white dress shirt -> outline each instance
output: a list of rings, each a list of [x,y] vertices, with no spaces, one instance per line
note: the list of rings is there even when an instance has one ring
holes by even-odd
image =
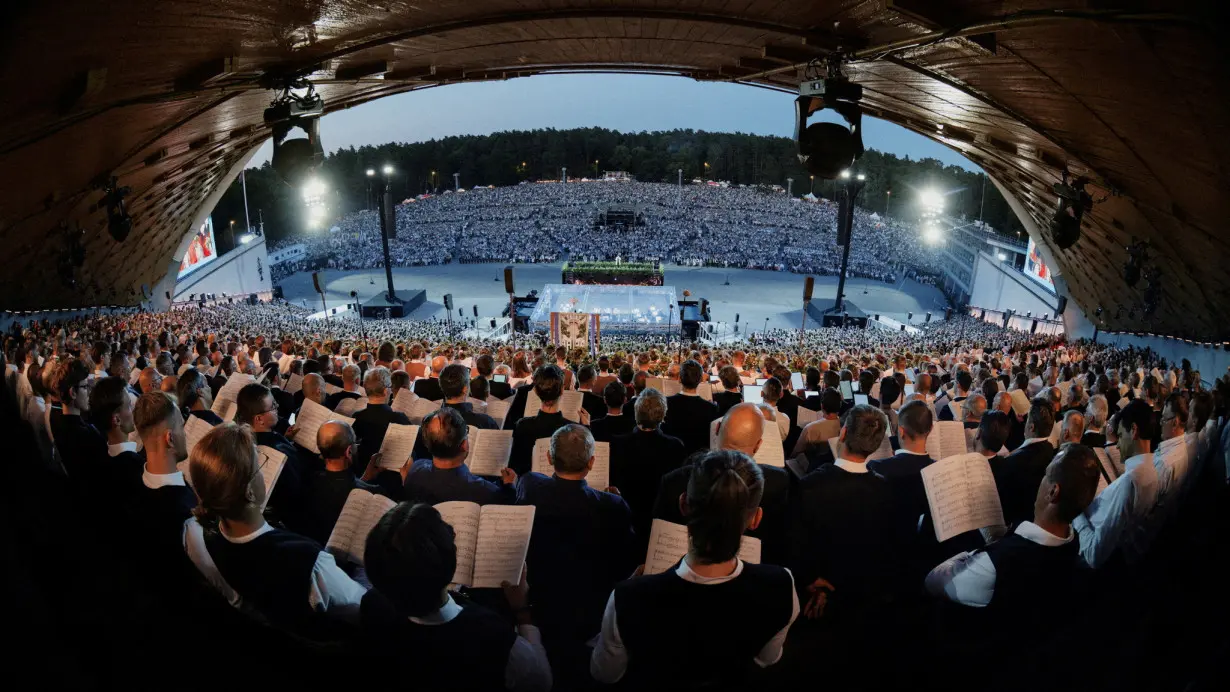
[[[1150,525],[1156,516],[1159,480],[1151,452],[1134,456],[1126,462],[1124,473],[1108,486],[1073,523],[1081,544],[1080,553],[1086,563],[1094,568],[1102,567],[1117,548],[1122,548],[1126,559],[1131,563],[1138,560],[1148,548]]]
[[[313,566],[308,597],[309,606],[318,612],[328,612],[340,618],[358,623],[359,606],[366,589],[352,579],[336,565],[334,556],[321,550]],[[209,555],[204,541],[203,530],[194,516],[185,521],[184,541],[186,553],[204,577],[234,607],[245,610],[242,597],[229,586]],[[229,542],[239,544],[248,543],[274,529],[264,522],[260,528],[245,536],[233,538],[220,529],[222,537]]]
[[[108,444],[108,455],[111,457],[115,457],[124,452],[131,452],[135,453],[138,451],[135,443],[126,440],[125,442],[114,444]]]
[[[866,462],[855,462],[843,458],[839,458],[833,463],[836,467],[848,472],[855,473],[868,473]],[[902,452],[906,450],[898,450]]]
[[[178,470],[169,474],[157,474],[151,473],[148,469],[148,465],[143,466],[142,482],[145,487],[152,490],[170,486],[186,486],[183,472]]]
[[[1154,455],[1154,462],[1158,475],[1158,504],[1163,507],[1166,513],[1174,512],[1174,505],[1178,502],[1181,489],[1186,479],[1189,462],[1189,453],[1185,435],[1178,436],[1162,441]]]
[[[985,551],[971,552],[966,551],[953,557],[933,569],[925,578],[925,587],[932,596],[941,596],[953,602],[972,607],[986,607],[993,598],[996,576],[996,571],[993,561]],[[1014,533],[1045,547],[1058,547],[1071,542],[1076,535],[1070,526],[1067,537],[1056,536],[1030,521],[1025,521],[1018,525]]]
[[[616,615],[614,590],[608,599],[603,617],[601,630],[594,647],[590,665],[591,675],[602,684],[614,684],[624,677],[628,664],[628,654],[620,636]],[[792,612],[788,623],[766,643],[753,660],[761,667],[767,667],[774,664],[780,659],[788,631],[799,613],[800,608],[797,593],[794,588],[793,575],[787,570],[791,577]],[[676,570],[676,575],[688,582],[703,585],[713,585],[728,582],[741,575],[744,562],[738,559],[732,574],[721,577],[703,577],[691,570],[686,555]]]
[[[505,690],[539,690],[545,692],[552,687],[552,675],[550,665],[537,627],[531,624],[517,626],[518,635],[509,653],[505,669]],[[425,626],[434,626],[448,623],[461,614],[463,609],[451,596],[447,594],[445,603],[437,611],[418,617],[412,616],[408,618],[413,623]]]

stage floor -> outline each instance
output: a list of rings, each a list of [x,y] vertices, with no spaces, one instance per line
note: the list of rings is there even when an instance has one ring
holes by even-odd
[[[665,328],[672,323],[677,326],[679,321],[677,314],[670,316],[675,302],[675,288],[671,286],[651,286],[548,284],[539,293],[539,301],[530,318],[531,325],[538,327],[549,326],[551,312],[599,313],[603,330],[618,327],[651,329],[659,327]]]

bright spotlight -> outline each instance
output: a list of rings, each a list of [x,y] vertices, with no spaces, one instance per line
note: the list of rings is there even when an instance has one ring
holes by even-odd
[[[238,242],[241,244],[247,244],[251,242],[256,237],[250,233],[245,233],[238,238]]]
[[[919,200],[924,209],[933,210],[942,210],[944,206],[944,198],[941,193],[933,189],[924,190],[920,193]]]
[[[366,170],[366,175],[370,177],[375,175],[375,170],[370,168]]]
[[[939,227],[933,224],[925,226],[923,233],[924,239],[928,244],[938,244],[941,240],[941,233]]]
[[[382,170],[384,175],[388,176],[393,174],[394,170],[393,165],[385,164]]]
[[[326,187],[323,181],[317,178],[314,178],[307,181],[304,186],[302,192],[305,199],[310,200],[321,196],[326,192]]]
[[[1002,253],[997,253],[997,258],[999,261],[1003,261],[1007,259],[1005,254],[1001,252]]]
[[[843,179],[849,179],[851,174],[849,170],[847,169],[842,171],[841,170],[840,177]]]
[[[861,181],[865,181],[866,179],[866,175],[861,173],[857,175],[857,180]]]

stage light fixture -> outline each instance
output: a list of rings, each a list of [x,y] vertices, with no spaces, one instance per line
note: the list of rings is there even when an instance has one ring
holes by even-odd
[[[370,168],[366,170],[366,174],[369,178],[375,175],[375,170]]]
[[[131,193],[131,187],[119,186],[117,177],[112,176],[103,187],[107,216],[108,230],[111,236],[118,242],[123,242],[128,236],[132,228],[132,220],[126,210],[124,197]]]
[[[846,170],[841,171],[840,176],[843,180],[848,180],[851,176],[850,172],[847,168]]]
[[[1062,182],[1053,184],[1053,189],[1058,197],[1057,208],[1049,224],[1053,240],[1060,249],[1069,249],[1081,238],[1080,224],[1084,213],[1091,210],[1093,202],[1092,197],[1084,190],[1089,179],[1078,176],[1069,184],[1069,173],[1065,170],[1062,175]]]
[[[382,171],[384,175],[389,176],[394,173],[394,168],[391,164],[387,164],[383,166]]]
[[[323,163],[324,154],[319,131],[319,118],[323,113],[323,101],[310,82],[301,77],[293,77],[285,81],[280,94],[264,112],[264,121],[273,127],[273,145],[272,166],[283,180],[293,186],[300,186]],[[303,138],[286,139],[291,129],[301,129],[307,136]]]
[[[840,63],[834,60],[829,62],[826,78],[810,78],[800,84],[799,95],[795,102],[796,125],[795,132],[799,161],[810,173],[825,179],[833,179],[864,154],[861,123],[862,112],[859,103],[862,97],[862,86],[852,83],[841,74]],[[826,108],[832,109],[845,120],[848,126],[830,122],[818,122],[808,125],[807,121],[810,116]]]

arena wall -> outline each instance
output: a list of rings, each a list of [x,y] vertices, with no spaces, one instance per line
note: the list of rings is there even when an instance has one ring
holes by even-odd
[[[1056,317],[1058,298],[1021,273],[1000,262],[985,252],[980,252],[976,262],[969,303],[973,306],[1000,311],[1014,310],[1020,316],[1028,312],[1036,316],[1047,314]]]
[[[1210,385],[1212,381],[1225,374],[1230,366],[1230,352],[1222,348],[1214,348],[1211,344],[1206,348],[1204,344],[1160,336],[1119,332],[1098,334],[1098,344],[1112,344],[1121,348],[1132,346],[1139,348],[1150,348],[1172,364],[1180,363],[1184,359],[1189,360],[1193,369],[1199,371],[1206,386]]]
[[[176,284],[173,296],[175,301],[186,300],[190,294],[244,295],[272,291],[268,255],[264,237],[258,237],[250,243],[223,255],[213,263],[190,274]]]

